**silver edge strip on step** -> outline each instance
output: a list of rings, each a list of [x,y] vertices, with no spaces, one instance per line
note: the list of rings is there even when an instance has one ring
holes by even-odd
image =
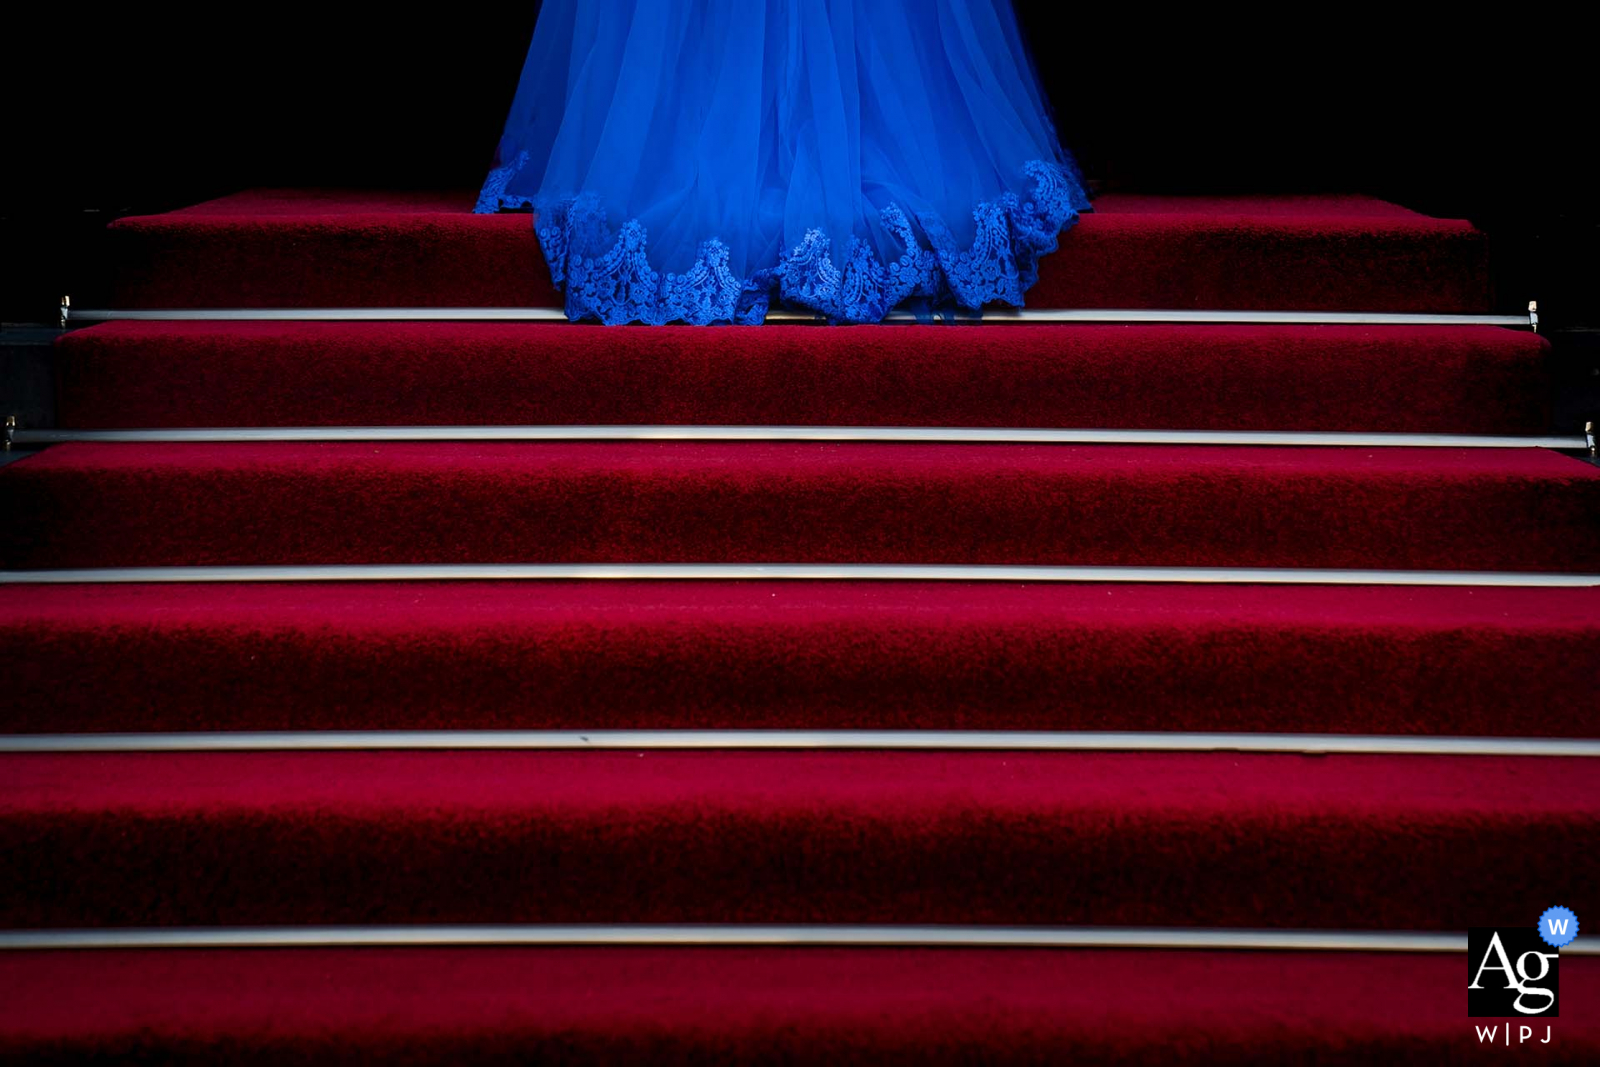
[[[1080,444],[1281,446],[1455,448],[1539,448],[1586,451],[1588,443],[1584,435],[1556,436],[1470,435],[1420,433],[1241,431],[939,427],[680,425],[486,425],[482,426],[393,426],[237,427],[147,429],[16,429],[9,435],[15,445],[43,445],[71,442],[132,443],[230,442],[447,441],[664,441]]]
[[[1600,757],[1600,739],[1250,733],[1052,731],[697,729],[633,730],[510,730],[246,731],[0,735],[0,754],[154,752],[405,750],[866,750],[1092,752],[1110,751],[1485,756]]]
[[[1600,574],[1348,569],[1011,565],[665,563],[560,563],[552,564],[408,564],[169,566],[26,570],[0,570],[0,585],[41,584],[226,582],[660,580],[938,581],[1145,584],[1149,583],[1579,588],[1600,586]]]
[[[959,316],[951,320],[929,319],[961,324],[1052,323],[1213,323],[1236,324],[1469,325],[1491,325],[1529,328],[1535,323],[1531,315],[1457,314],[1313,311],[1142,309],[1003,309]],[[79,322],[184,320],[193,321],[493,321],[568,322],[565,312],[558,308],[210,308],[188,309],[85,309],[62,306],[62,325]],[[814,314],[774,310],[765,317],[768,324],[819,322]],[[892,312],[882,321],[894,324],[914,324],[920,319],[908,312]]]
[[[1466,935],[1457,933],[1151,928],[833,925],[526,925],[352,926],[322,927],[111,929],[0,932],[0,950],[476,946],[804,946],[1271,950],[1457,953],[1466,951]],[[1562,948],[1563,955],[1600,953],[1600,941],[1580,939]]]

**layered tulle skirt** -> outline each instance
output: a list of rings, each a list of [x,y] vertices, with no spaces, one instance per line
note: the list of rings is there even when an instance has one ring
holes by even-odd
[[[839,322],[876,322],[894,307],[973,310],[994,303],[1022,306],[1041,256],[1055,249],[1058,235],[1090,207],[1079,169],[1062,144],[1009,0],[545,0],[493,165],[481,189],[477,212],[531,208],[543,256],[573,318],[613,323],[758,323],[774,303],[807,309]]]

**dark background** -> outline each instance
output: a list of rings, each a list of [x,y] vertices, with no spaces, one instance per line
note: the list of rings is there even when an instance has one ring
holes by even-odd
[[[1176,16],[1151,6],[1079,11],[1079,5],[1020,0],[1017,5],[1056,108],[1058,129],[1091,178],[1106,188],[1158,191],[1358,191],[1393,199],[1428,213],[1471,218],[1492,234],[1502,310],[1516,310],[1536,296],[1549,326],[1600,326],[1600,216],[1593,202],[1593,60],[1586,35],[1525,6],[1476,15],[1454,6],[1427,20],[1350,7],[1263,9],[1250,16]],[[60,294],[71,292],[82,303],[102,288],[97,233],[114,216],[163,210],[257,184],[477,188],[488,166],[531,35],[536,4],[361,10],[288,2],[210,17],[140,6],[98,16],[53,17],[36,7],[6,16],[4,238],[3,318],[9,322],[52,321]]]

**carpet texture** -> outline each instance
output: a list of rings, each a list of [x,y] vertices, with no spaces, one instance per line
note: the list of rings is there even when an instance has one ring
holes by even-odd
[[[1600,676],[1600,589],[1545,589],[847,582],[621,582],[538,582],[0,586],[0,675],[8,680],[0,732],[274,729],[523,728],[873,728],[1153,730],[1596,736],[1593,694]]]
[[[0,756],[0,853],[29,858],[0,875],[0,925],[7,927],[548,922],[737,922],[1127,925],[1458,930],[1559,900],[1583,916],[1600,906],[1600,852],[1569,847],[1600,835],[1600,778],[1586,760],[1536,757],[1336,756],[1217,753],[613,752],[212,753]]]
[[[64,444],[0,469],[0,504],[13,517],[3,551],[4,565],[17,568],[179,564],[542,562],[826,562],[1158,565],[1600,571],[1600,469],[1554,452],[1521,450],[710,443],[277,443],[238,444]]]
[[[1435,219],[1364,197],[1151,197],[1109,193],[1063,238],[1059,250],[1042,260],[1039,282],[1027,293],[1028,307],[1249,309],[1486,312],[1492,305],[1485,235],[1463,220]],[[116,307],[559,306],[527,214],[474,215],[471,192],[424,194],[257,189],[174,213],[120,219],[109,228],[117,264]]]
[[[0,928],[544,922],[1020,924],[1437,931],[1529,923],[1549,904],[1600,911],[1600,778],[1591,759],[1126,752],[700,751],[0,754]],[[565,581],[0,586],[0,732],[563,728],[804,728],[1256,731],[1595,738],[1600,589],[1218,585]],[[19,568],[285,563],[748,562],[1155,565],[1600,572],[1600,469],[1546,450],[456,442],[428,444],[61,445],[0,468],[0,567]],[[0,951],[0,1059],[40,1063],[933,1063],[1504,1062],[1464,1015],[1461,955],[1234,951],[614,948]],[[1482,327],[1039,326],[606,330],[557,324],[114,323],[67,334],[55,348],[62,424],[82,428],[387,424],[817,424],[1541,433],[1551,425],[1549,344],[1530,333]],[[1361,196],[1170,197],[1106,194],[1044,262],[1029,307],[1485,312],[1495,308],[1483,232]],[[262,189],[111,226],[116,308],[557,306],[528,215],[473,215],[470,194]],[[1541,1062],[1600,1061],[1600,958],[1569,955],[1561,963],[1562,1012]]]
[[[1478,433],[1543,433],[1549,428],[1549,344],[1536,333],[1493,327],[1138,325],[1018,325],[992,329],[897,326],[821,330],[807,326],[624,329],[562,324],[427,323],[111,322],[63,334],[56,355],[59,424],[77,428],[431,424],[698,424],[1060,427]]]
[[[0,955],[0,1052],[35,1064],[135,1058],[164,1063],[389,1063],[422,1064],[568,1062],[733,1063],[781,1057],[796,1064],[893,1063],[1255,1064],[1502,1063],[1519,1054],[1545,1063],[1588,1064],[1600,1056],[1600,1017],[1577,1009],[1538,1025],[1530,1045],[1552,1028],[1551,1044],[1526,1047],[1480,1046],[1472,1022],[1503,1027],[1504,1021],[1465,1017],[1463,961],[1458,955],[1261,952],[746,949],[617,949],[451,949],[102,952]],[[1600,958],[1565,958],[1560,966],[1563,1003],[1593,1004],[1600,995]]]

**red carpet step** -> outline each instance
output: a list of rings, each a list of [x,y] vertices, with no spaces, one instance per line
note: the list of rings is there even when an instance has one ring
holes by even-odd
[[[1420,568],[1600,572],[1600,468],[1542,449],[1499,450],[759,443],[279,443],[246,444],[65,444],[0,469],[0,502],[12,517],[2,558],[12,568],[211,564],[475,562],[875,562]]]
[[[735,922],[1125,925],[1456,930],[1558,899],[1583,916],[1600,906],[1600,852],[1570,846],[1600,835],[1600,775],[1589,758],[1197,753],[485,751],[0,755],[0,854],[29,857],[0,876],[0,925],[8,928],[297,924]]]
[[[1430,218],[1382,201],[1356,196],[1169,197],[1107,193],[1042,263],[1039,281],[1027,295],[1029,307],[1359,310],[1462,313],[1490,311],[1486,237],[1465,221]],[[119,307],[559,306],[559,294],[551,286],[528,214],[474,215],[472,192],[420,193],[257,189],[161,215],[125,218],[111,225]]]
[[[1051,1063],[1069,1053],[1073,1064],[1248,1064],[1497,1063],[1522,1053],[1543,1063],[1588,1064],[1600,1057],[1600,1015],[1564,1007],[1600,999],[1600,958],[1572,957],[1561,960],[1562,1017],[1535,1023],[1537,1048],[1500,1045],[1505,1020],[1470,1020],[1465,1016],[1463,961],[1459,954],[1165,951],[579,948],[439,949],[186,950],[11,953],[0,956],[0,1054],[31,1062],[67,1063],[130,1059],[167,1063],[595,1063],[639,1062],[696,1064],[756,1061],[781,1048],[787,1062],[812,1064]],[[1480,1045],[1473,1024],[1496,1027],[1495,1045]]]
[[[1243,430],[1345,430],[1500,434],[1546,432],[1549,424],[1548,341],[1530,332],[1491,327],[1140,325],[1011,325],[983,328],[893,326],[823,329],[808,326],[624,329],[564,324],[423,323],[113,322],[63,335],[57,346],[59,424],[79,428],[338,425],[697,424],[1059,427]]]
[[[262,729],[804,728],[1254,731],[1595,737],[1600,731],[1592,698],[1600,649],[1600,589],[1451,588],[828,582],[619,582],[0,586],[0,675],[8,679],[0,732]]]

